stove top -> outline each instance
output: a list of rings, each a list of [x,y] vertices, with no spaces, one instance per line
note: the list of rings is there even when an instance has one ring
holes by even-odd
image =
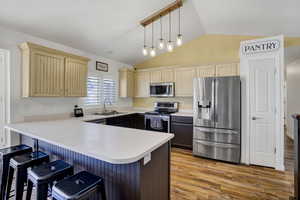
[[[169,115],[173,113],[175,113],[175,112],[161,111],[149,111],[151,112],[147,112],[144,114],[158,115]]]
[[[146,112],[146,114],[153,115],[170,115],[170,114],[178,112],[178,102],[155,102],[154,107],[154,111],[148,112]]]

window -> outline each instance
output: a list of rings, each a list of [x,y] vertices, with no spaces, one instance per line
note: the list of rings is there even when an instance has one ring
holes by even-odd
[[[101,77],[93,76],[89,76],[87,82],[87,96],[84,101],[85,105],[99,105],[105,101],[105,100],[111,102],[112,104],[116,103],[116,82],[114,79],[108,78],[101,79]]]
[[[111,102],[112,104],[116,103],[116,85],[115,80],[111,79],[103,79],[102,84],[102,102],[106,101],[104,100]]]

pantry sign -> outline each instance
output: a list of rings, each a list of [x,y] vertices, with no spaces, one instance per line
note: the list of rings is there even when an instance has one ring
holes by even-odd
[[[254,54],[259,53],[263,53],[272,52],[278,50],[280,47],[280,41],[278,40],[267,40],[265,41],[261,41],[250,43],[246,43],[242,48],[243,54],[246,55]]]

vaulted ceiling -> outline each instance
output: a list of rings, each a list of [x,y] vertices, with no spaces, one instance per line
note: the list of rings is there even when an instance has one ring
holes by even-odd
[[[16,0],[1,0],[0,13],[0,25],[4,26],[29,34],[56,42],[129,64],[136,64],[148,58],[141,55],[141,50],[143,43],[143,29],[139,24],[140,20],[161,8],[174,1],[174,0],[99,0],[50,0],[46,1],[36,0],[28,0],[24,1]],[[298,10],[300,7],[300,0],[189,0],[185,0],[182,10],[182,30],[185,42],[196,38],[204,34],[227,34],[250,35],[270,35],[283,34],[287,36],[300,36],[300,28],[299,24],[300,14]],[[177,22],[178,14],[176,11],[172,14],[173,28],[173,41],[177,33]],[[164,28],[163,35],[167,38],[167,30],[168,20],[165,16],[163,20]],[[159,36],[159,25],[157,22],[154,29],[156,42]],[[150,43],[150,26],[147,30],[147,42]]]

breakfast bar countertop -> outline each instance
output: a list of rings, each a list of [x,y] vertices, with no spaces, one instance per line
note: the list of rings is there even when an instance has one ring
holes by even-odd
[[[163,133],[151,131],[134,129],[89,123],[76,119],[70,119],[66,120],[49,121],[35,122],[17,123],[6,125],[6,128],[20,134],[52,144],[88,156],[113,164],[126,164],[135,162],[143,158],[173,138],[174,134]]]

